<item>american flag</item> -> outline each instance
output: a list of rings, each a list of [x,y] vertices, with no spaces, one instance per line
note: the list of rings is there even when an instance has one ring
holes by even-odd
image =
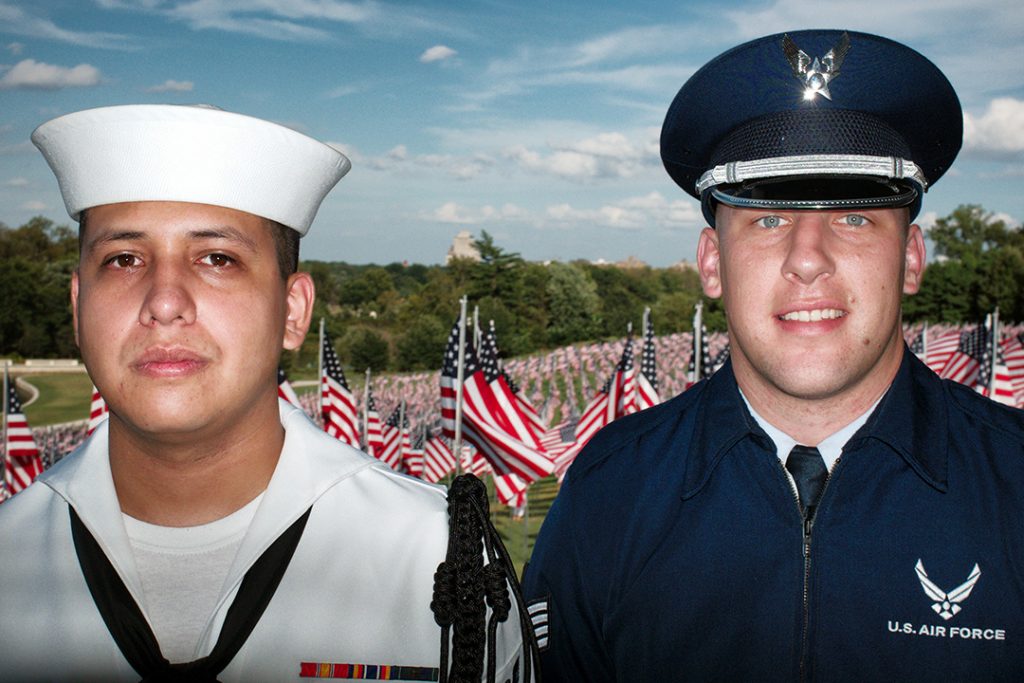
[[[440,379],[441,421],[443,435],[450,439],[454,439],[455,435],[458,372],[459,330],[460,321],[457,319],[451,330],[445,351]]]
[[[586,407],[580,417],[575,429],[576,451],[580,450],[599,430],[616,418],[611,395],[615,380],[614,374],[605,383]]]
[[[498,350],[498,338],[495,332],[495,321],[490,321],[489,328],[480,341],[480,357],[493,357],[515,400],[516,405],[526,422],[529,429],[538,437],[549,429],[535,408],[523,394],[519,386],[506,371],[502,364]]]
[[[962,334],[958,326],[947,330],[940,329],[933,339],[926,338],[923,342],[925,356],[923,360],[935,373],[942,375],[945,368],[960,346]],[[927,334],[927,327],[922,331],[922,335]]]
[[[710,354],[706,327],[701,323],[698,327],[694,327],[693,344],[688,371],[687,388],[713,374],[714,368]],[[697,358],[701,359],[698,372]]]
[[[98,388],[93,385],[92,392],[90,410],[90,415],[87,426],[86,435],[91,435],[101,423],[109,417],[109,412],[105,401],[100,394]]]
[[[349,388],[339,359],[331,343],[327,332],[323,331],[321,339],[321,358],[322,366],[321,389],[321,409],[325,431],[342,441],[356,448],[360,447],[357,426],[357,413],[355,400]]]
[[[283,399],[296,406],[301,408],[301,404],[297,395],[283,370],[278,367],[278,396]]]
[[[635,398],[636,388],[636,375],[633,348],[633,340],[630,335],[627,340],[621,357],[617,366],[615,376],[615,388],[616,394],[614,419],[638,411]]]
[[[710,371],[708,377],[718,371],[725,363],[728,360],[730,352],[730,345],[727,340],[724,345],[713,355],[710,353],[708,354],[710,359],[709,363]],[[709,342],[708,346],[710,349],[711,345]]]
[[[403,454],[402,467],[404,472],[412,477],[423,478],[425,466],[425,447],[426,435],[424,429],[420,428],[416,430],[416,436],[412,440],[409,449]]]
[[[660,400],[658,392],[658,385],[653,326],[648,316],[644,332],[644,343],[641,356],[641,367],[640,372],[637,376],[635,402],[637,410],[643,410],[658,404]]]
[[[436,483],[453,472],[455,468],[455,458],[452,452],[450,443],[441,435],[430,436],[424,446],[424,456],[423,479],[431,483]]]
[[[923,362],[927,362],[927,323],[923,323],[919,334],[915,337],[913,342],[909,345],[910,351],[916,355]]]
[[[965,331],[960,334],[960,340],[957,350],[950,357],[939,376],[970,386],[975,385],[981,366],[981,362],[988,344],[988,331],[984,325],[979,324],[971,331]]]
[[[508,503],[528,484],[553,472],[553,464],[544,451],[537,436],[531,431],[497,365],[497,358],[488,352],[484,358],[477,358],[475,351],[467,340],[463,409],[463,432],[467,441],[476,447],[494,470],[497,493],[502,502]],[[442,422],[446,435],[454,434],[459,323],[455,322],[446,348],[441,380]]]
[[[404,459],[411,446],[409,436],[409,421],[405,413],[404,400],[394,410],[382,426],[382,444],[379,455],[375,453],[375,457],[399,472]]]
[[[1000,345],[1001,364],[997,364],[995,400],[1020,408],[1024,408],[1024,333],[1007,335]]]
[[[377,457],[382,451],[384,445],[383,438],[383,430],[379,412],[377,407],[375,398],[373,394],[372,387],[367,387],[367,405],[365,411],[365,418],[364,433],[366,441],[366,452],[372,456]]]
[[[22,409],[21,403],[17,395],[14,384],[5,382],[7,389],[7,399],[5,403],[4,427],[5,439],[4,449],[5,457],[5,482],[8,495],[13,495],[29,486],[43,470],[40,453]],[[12,552],[13,548],[6,551]]]

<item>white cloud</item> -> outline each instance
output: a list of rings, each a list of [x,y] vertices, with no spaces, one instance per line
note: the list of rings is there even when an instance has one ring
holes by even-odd
[[[11,42],[6,47],[11,54],[16,56],[21,54],[24,49],[24,44],[17,42]]]
[[[359,159],[360,166],[376,171],[406,174],[418,171],[441,172],[457,180],[468,180],[476,177],[495,165],[495,160],[488,155],[479,153],[468,155],[429,154],[415,155],[410,153],[405,145],[399,144],[381,156],[364,156]],[[342,148],[338,150],[347,154]]]
[[[331,89],[325,93],[325,97],[329,99],[336,99],[349,96],[360,92],[361,88],[351,85],[342,85]]]
[[[697,202],[685,199],[670,201],[656,191],[645,195],[629,197],[592,208],[583,208],[564,203],[548,205],[537,213],[513,204],[506,204],[498,208],[491,205],[484,205],[476,209],[454,202],[447,202],[430,212],[421,216],[424,220],[459,225],[498,223],[516,223],[532,225],[537,228],[586,229],[597,227],[631,231],[654,227],[667,228],[699,228],[705,224]]]
[[[0,23],[4,28],[4,33],[42,38],[82,46],[105,49],[133,49],[136,45],[129,37],[122,34],[103,32],[82,32],[65,29],[48,19],[31,15],[20,8],[0,1]],[[12,43],[8,48],[14,54],[20,54],[20,43]],[[19,51],[13,51],[11,45],[19,45]]]
[[[430,63],[438,61],[443,61],[454,57],[457,53],[457,51],[445,45],[436,45],[424,51],[419,57],[419,61],[423,63]]]
[[[520,145],[511,146],[505,150],[505,156],[527,171],[544,173],[575,181],[588,181],[596,179],[633,177],[642,171],[660,163],[656,133],[652,129],[644,132],[646,139],[637,143],[618,132],[605,132],[589,138],[567,143],[549,143],[550,154],[545,154]]]
[[[4,185],[8,187],[26,187],[29,185],[29,181],[25,178],[21,177],[15,177],[11,178],[4,182]]]
[[[194,83],[191,81],[180,81],[169,79],[163,83],[149,88],[145,91],[152,93],[173,92],[191,92],[194,88]]]
[[[68,87],[87,87],[97,85],[100,81],[100,72],[96,67],[86,64],[80,64],[74,67],[65,67],[43,63],[30,59],[26,59],[11,67],[0,79],[0,89],[60,89]]]
[[[462,225],[490,223],[513,220],[518,221],[527,217],[528,213],[522,208],[513,204],[506,204],[500,207],[495,207],[491,205],[484,205],[477,210],[470,209],[455,202],[446,202],[433,211],[421,216],[426,220],[442,223]]]
[[[981,156],[999,156],[1017,155],[1024,151],[1024,101],[1006,97],[992,100],[983,114],[977,117],[965,112],[964,119],[964,151]]]
[[[32,201],[28,201],[20,205],[19,209],[26,211],[45,211],[49,209],[48,205],[43,202],[34,200]]]

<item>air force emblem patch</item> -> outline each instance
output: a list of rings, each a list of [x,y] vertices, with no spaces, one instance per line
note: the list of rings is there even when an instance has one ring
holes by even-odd
[[[929,579],[920,558],[915,566],[915,570],[922,587],[927,596],[934,601],[932,609],[944,619],[948,620],[961,611],[960,603],[967,599],[981,575],[979,567],[975,564],[967,579],[964,583],[948,592],[944,591]]]
[[[782,40],[782,49],[793,70],[794,74],[805,86],[804,99],[808,101],[813,100],[819,94],[831,101],[831,94],[829,90],[829,83],[840,75],[840,68],[845,57],[850,48],[850,39],[848,33],[844,32],[835,46],[831,49],[820,59],[816,57],[812,58],[797,46],[787,33]]]

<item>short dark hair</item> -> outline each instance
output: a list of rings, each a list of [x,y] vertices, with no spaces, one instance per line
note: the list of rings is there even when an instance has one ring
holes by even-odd
[[[286,279],[298,270],[300,236],[298,232],[276,221],[269,219],[264,219],[264,223],[271,232],[274,242],[279,269],[282,279]],[[81,211],[79,218],[78,240],[79,253],[81,253],[83,245],[83,239],[87,217],[88,209]]]

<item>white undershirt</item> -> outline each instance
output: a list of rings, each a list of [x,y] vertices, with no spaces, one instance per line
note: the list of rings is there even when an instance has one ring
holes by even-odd
[[[262,493],[247,505],[226,517],[207,524],[191,527],[168,527],[153,525],[123,514],[125,525],[140,577],[145,605],[141,606],[149,620],[163,655],[172,663],[187,662],[195,659],[199,640],[210,619],[231,565],[263,495]]]

